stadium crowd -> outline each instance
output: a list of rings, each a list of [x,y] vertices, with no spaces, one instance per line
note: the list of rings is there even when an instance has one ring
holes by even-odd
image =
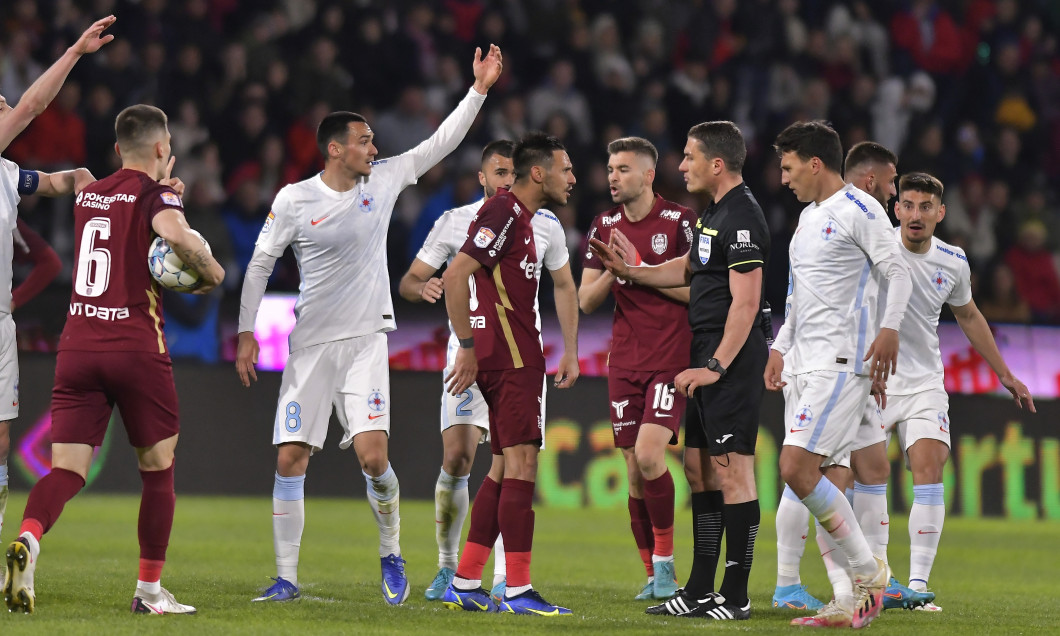
[[[767,299],[782,306],[787,280],[786,250],[801,206],[781,186],[779,164],[770,144],[780,130],[795,120],[831,120],[847,148],[869,138],[897,152],[899,174],[921,169],[940,177],[946,186],[947,217],[938,236],[967,250],[983,312],[990,321],[1060,325],[1060,189],[1060,4],[1047,0],[720,0],[676,3],[659,0],[538,0],[531,4],[508,0],[383,1],[379,0],[8,0],[0,5],[0,92],[11,104],[95,15],[116,14],[115,42],[75,69],[55,101],[4,153],[7,158],[45,171],[86,165],[98,178],[118,168],[112,121],[119,110],[134,103],[153,103],[169,113],[177,175],[188,185],[185,200],[189,221],[206,236],[227,271],[225,298],[166,295],[167,321],[191,334],[192,356],[217,360],[219,329],[232,339],[242,276],[274,195],[281,187],[322,169],[314,131],[325,113],[344,108],[361,113],[372,121],[381,158],[401,153],[429,135],[466,92],[473,48],[495,42],[504,49],[506,70],[460,150],[430,171],[399,199],[389,234],[388,255],[392,284],[398,281],[438,215],[478,197],[478,152],[486,142],[540,128],[560,138],[569,150],[579,180],[572,199],[556,212],[566,227],[568,246],[579,253],[593,216],[612,206],[607,184],[607,141],[626,135],[643,136],[660,150],[657,192],[699,211],[704,204],[687,193],[677,168],[689,126],[706,120],[731,119],[742,129],[749,148],[744,175],[765,212],[776,248],[767,273]],[[19,210],[67,262],[57,285],[68,285],[72,242],[69,199],[43,201],[25,196]],[[290,255],[277,266],[270,289],[297,289],[298,269]],[[50,349],[46,332],[22,347]],[[33,325],[32,305],[19,324]]]

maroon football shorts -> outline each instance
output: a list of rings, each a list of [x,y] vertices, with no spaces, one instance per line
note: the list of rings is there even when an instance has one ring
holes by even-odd
[[[518,369],[478,371],[477,382],[489,411],[489,425],[491,449],[493,454],[502,454],[502,449],[524,443],[530,443],[540,447],[542,442],[541,404],[544,378],[544,372],[540,369],[523,367]]]
[[[642,422],[656,424],[671,430],[672,434],[670,444],[676,444],[687,399],[674,390],[673,383],[675,376],[686,369],[677,369],[662,371],[634,371],[610,368],[608,372],[608,387],[612,427],[616,448],[634,448]]]
[[[106,352],[62,351],[58,354],[51,410],[52,419],[51,439],[52,443],[76,443],[97,446],[102,444],[114,406],[119,409],[131,445],[136,448],[145,448],[179,433],[178,401],[173,378],[171,361],[167,354],[140,352]]]

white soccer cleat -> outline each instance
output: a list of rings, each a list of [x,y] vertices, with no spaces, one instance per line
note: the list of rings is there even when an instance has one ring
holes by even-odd
[[[5,553],[7,569],[4,580],[3,595],[9,612],[20,611],[27,613],[33,613],[35,606],[34,581],[34,574],[36,562],[39,555],[39,544],[31,537],[22,536],[10,544]]]
[[[886,563],[878,558],[874,557],[877,567],[876,572],[872,575],[855,577],[854,584],[854,596],[855,602],[851,625],[855,629],[859,629],[868,625],[879,615],[883,608],[883,595],[889,579],[889,569]]]
[[[179,603],[169,591],[162,587],[158,594],[149,594],[138,586],[133,600],[131,609],[132,613],[157,615],[172,614],[195,614],[197,608]]]
[[[916,607],[913,609],[919,611],[932,612],[941,612],[943,611],[941,607],[932,602],[929,602],[922,606]]]

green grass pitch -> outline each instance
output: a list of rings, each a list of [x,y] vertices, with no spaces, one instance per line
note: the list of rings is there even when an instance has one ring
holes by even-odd
[[[746,622],[716,623],[695,619],[661,619],[643,614],[646,604],[631,601],[645,579],[632,540],[626,511],[537,509],[533,582],[548,600],[571,607],[575,616],[554,619],[452,612],[423,600],[422,593],[437,569],[432,503],[402,501],[402,545],[413,592],[403,607],[387,607],[380,595],[377,531],[359,485],[356,496],[349,499],[308,498],[300,568],[303,599],[290,603],[252,605],[249,601],[274,575],[269,498],[180,497],[163,583],[183,602],[198,606],[198,616],[134,616],[129,613],[137,566],[136,522],[138,497],[83,494],[69,503],[57,526],[45,538],[36,577],[37,611],[32,615],[1,613],[0,633],[7,634],[284,634],[522,634],[564,631],[571,633],[702,633],[706,630],[791,634],[800,628],[787,626],[794,613],[770,608],[775,578],[775,539],[772,515],[764,515],[751,579],[752,619]],[[876,634],[1003,634],[1060,633],[1060,588],[1056,547],[1060,526],[1051,523],[948,518],[931,584],[944,611],[940,614],[890,610],[869,627]],[[830,596],[830,589],[812,537],[803,564],[803,580],[817,596]],[[890,559],[900,579],[908,573],[908,544],[904,518],[893,516]],[[678,511],[676,551],[678,576],[683,582],[691,556],[689,512]],[[5,545],[15,537],[26,493],[12,493],[2,539]]]

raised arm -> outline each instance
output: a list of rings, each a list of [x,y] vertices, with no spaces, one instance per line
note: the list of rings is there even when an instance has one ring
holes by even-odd
[[[72,69],[82,55],[94,52],[113,39],[113,35],[102,35],[103,31],[115,22],[116,18],[112,15],[94,22],[70,48],[25,91],[16,106],[8,113],[0,119],[0,153],[29,125],[33,119],[44,111],[57,94]],[[0,111],[7,109],[6,104],[0,101]]]
[[[458,147],[473,123],[485,99],[487,91],[498,79],[502,70],[502,58],[500,48],[491,44],[489,51],[483,59],[481,49],[476,48],[473,67],[474,69],[475,83],[464,98],[443,122],[432,136],[404,154],[412,158],[415,175],[417,179]]]
[[[70,170],[52,173],[37,171],[39,181],[36,194],[47,197],[58,197],[78,193],[95,180],[93,176],[87,168],[77,168]]]
[[[1001,355],[987,321],[978,308],[973,300],[962,306],[950,306],[958,323],[974,348],[986,361],[997,375],[1002,384],[1012,395],[1017,406],[1023,408],[1022,400],[1026,400],[1028,408],[1032,413],[1036,413],[1033,398],[1024,383],[1014,376]]]

